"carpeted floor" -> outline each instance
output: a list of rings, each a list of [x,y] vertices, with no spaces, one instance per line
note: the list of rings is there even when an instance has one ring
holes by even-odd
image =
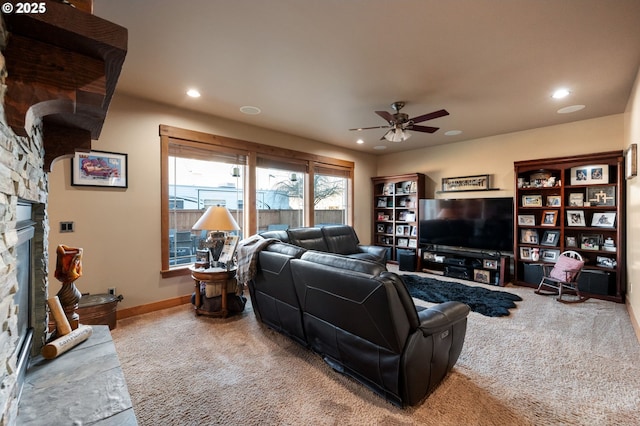
[[[624,305],[592,299],[582,304],[567,305],[556,302],[553,298],[535,295],[530,288],[508,287],[498,289],[519,295],[523,299],[508,317],[490,318],[474,312],[469,315],[467,335],[462,353],[451,374],[421,405],[402,409],[391,405],[359,384],[333,371],[316,355],[257,323],[249,301],[243,314],[227,319],[195,317],[189,304],[120,321],[112,333],[140,425],[338,425],[621,425],[640,425],[640,348]],[[428,306],[433,304],[417,300],[417,304]],[[496,287],[476,284],[492,290]]]

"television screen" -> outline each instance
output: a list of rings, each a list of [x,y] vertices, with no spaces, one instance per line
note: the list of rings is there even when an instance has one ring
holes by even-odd
[[[434,245],[508,252],[513,251],[513,198],[503,198],[459,199],[420,199],[420,230],[419,241],[421,245]]]

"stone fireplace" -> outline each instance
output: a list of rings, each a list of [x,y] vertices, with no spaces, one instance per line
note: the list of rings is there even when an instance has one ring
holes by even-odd
[[[47,241],[48,225],[46,215],[47,193],[47,176],[43,167],[43,153],[41,132],[35,129],[30,137],[18,137],[7,127],[2,108],[0,124],[0,215],[3,219],[0,223],[0,313],[3,319],[0,335],[2,357],[0,393],[2,404],[2,417],[0,424],[11,424],[17,413],[17,400],[20,389],[19,381],[23,376],[28,363],[28,355],[39,352],[46,338],[46,305],[48,264]],[[18,268],[18,255],[24,252],[24,238],[28,238],[30,258]],[[27,288],[20,287],[20,278],[26,274],[29,278],[26,283]],[[29,208],[28,219],[19,216],[26,206]],[[20,305],[19,300],[27,300],[31,308]],[[18,232],[18,225],[23,231]]]

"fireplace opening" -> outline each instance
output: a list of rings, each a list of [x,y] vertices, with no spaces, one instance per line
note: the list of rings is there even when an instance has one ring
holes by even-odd
[[[16,347],[18,351],[17,368],[18,400],[24,383],[24,378],[28,367],[33,339],[34,307],[33,273],[34,269],[32,240],[35,234],[35,223],[32,219],[32,205],[27,202],[19,201],[17,208],[17,243],[15,251],[17,263],[16,267],[18,287],[17,291],[14,295],[14,302],[17,307],[17,320],[18,342]]]

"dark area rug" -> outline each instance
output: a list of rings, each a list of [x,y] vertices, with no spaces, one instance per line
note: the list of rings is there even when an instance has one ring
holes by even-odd
[[[520,296],[506,292],[490,290],[482,287],[470,286],[454,282],[446,282],[431,278],[423,277],[415,275],[400,275],[406,285],[412,297],[435,303],[440,303],[448,301],[458,301],[469,305],[472,311],[491,317],[506,316],[510,314],[509,309],[517,307],[514,301],[523,301]]]

